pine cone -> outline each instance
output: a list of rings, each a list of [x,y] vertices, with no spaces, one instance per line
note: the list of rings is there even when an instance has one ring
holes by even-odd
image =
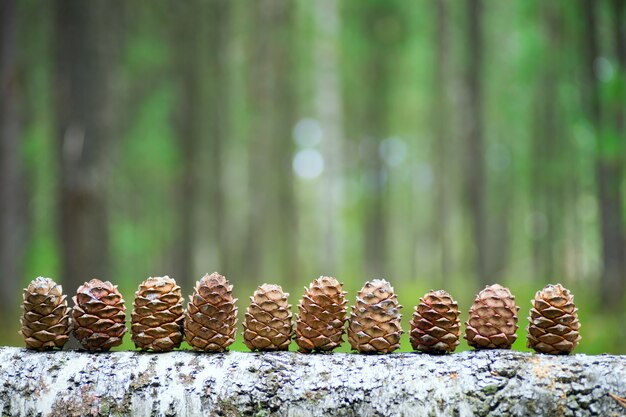
[[[385,280],[376,279],[366,284],[357,295],[356,303],[349,318],[348,339],[353,349],[363,353],[390,353],[399,348],[400,337],[402,333],[401,324],[401,315],[400,310],[402,306],[398,304],[397,297],[389,283]]]
[[[244,327],[244,342],[250,350],[269,351],[288,350],[293,333],[291,306],[288,302],[288,293],[284,293],[280,285],[262,284],[250,298],[251,303],[245,314]]]
[[[38,350],[46,350],[56,348],[62,348],[69,339],[69,316],[66,296],[62,292],[62,287],[49,278],[38,277],[29,284],[23,291],[23,314],[21,320],[21,328],[20,333],[23,337],[27,348]]]
[[[322,276],[313,281],[307,289],[305,286],[305,293],[299,304],[299,314],[296,321],[296,335],[295,339],[300,352],[308,353],[312,351],[330,351],[341,345],[346,317],[346,301],[342,286],[335,278]]]
[[[537,292],[532,302],[533,306],[530,311],[527,341],[527,346],[540,353],[553,354],[570,354],[581,339],[579,334],[580,324],[572,293],[560,284],[548,285],[542,290]]]
[[[125,307],[123,298],[116,286],[107,281],[102,281],[98,279],[93,279],[78,288],[76,296],[73,297],[74,305],[72,316],[74,324],[73,334],[85,349],[92,351],[100,350],[107,351],[112,347],[120,345],[126,331],[125,322]]]
[[[498,284],[487,287],[478,294],[469,312],[469,319],[466,323],[466,330],[465,337],[469,345],[477,349],[510,349],[516,339],[517,321],[517,313],[519,309],[515,302],[515,298],[508,289]]]
[[[215,272],[210,275],[206,274],[201,280],[197,282],[192,295],[185,314],[185,336],[187,341],[193,349],[201,351],[220,352],[225,351],[235,340],[237,317],[237,309],[236,305],[237,299],[233,297],[232,286],[224,276]]]
[[[141,283],[135,295],[131,317],[131,337],[137,348],[158,352],[169,351],[179,347],[183,339],[183,300],[180,288],[172,278],[166,277],[151,277]]]
[[[428,353],[440,353],[453,352],[459,343],[460,330],[458,305],[446,291],[442,290],[428,292],[420,299],[420,303],[415,308],[411,324],[410,341],[413,349],[422,351]]]

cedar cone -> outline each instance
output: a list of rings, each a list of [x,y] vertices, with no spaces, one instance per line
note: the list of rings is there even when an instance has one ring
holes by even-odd
[[[288,293],[284,293],[280,285],[262,284],[250,298],[251,302],[245,314],[244,327],[244,342],[250,350],[269,351],[288,350],[293,333],[291,306],[288,302]]]
[[[235,341],[235,336],[238,310],[236,306],[237,299],[233,297],[232,291],[233,287],[224,276],[215,272],[211,275],[207,274],[196,284],[193,294],[190,298],[184,320],[186,339],[193,349],[201,351],[218,352],[224,351]]]
[[[453,352],[459,343],[460,330],[458,305],[446,291],[442,290],[428,292],[420,299],[420,303],[415,308],[411,324],[410,341],[413,349],[422,351],[428,353],[440,353]]]
[[[352,312],[349,319],[348,332],[348,339],[353,349],[363,353],[390,353],[399,348],[400,337],[402,333],[401,324],[401,315],[400,310],[402,306],[398,304],[397,297],[391,286],[386,280],[375,279],[365,285],[357,295],[356,304],[352,308]]]
[[[20,333],[23,337],[27,348],[38,350],[46,350],[56,348],[62,348],[69,339],[69,315],[66,297],[62,292],[62,287],[49,278],[38,277],[29,284],[23,291],[23,313],[21,319],[21,328]]]
[[[166,276],[162,277],[151,277],[142,282],[136,292],[131,317],[131,338],[137,348],[158,352],[169,351],[179,347],[183,339],[183,300],[180,288],[172,278]]]
[[[125,321],[125,307],[123,298],[116,286],[110,282],[93,279],[78,288],[77,293],[73,298],[74,304],[72,315],[74,324],[73,333],[84,349],[92,351],[107,351],[112,347],[120,345],[126,332]]]
[[[342,286],[334,277],[321,276],[313,281],[307,289],[305,286],[305,292],[298,306],[299,312],[296,322],[296,335],[295,339],[300,352],[308,353],[312,351],[330,351],[341,345],[343,341],[344,326],[346,319],[346,301]]]
[[[570,291],[559,284],[555,285],[548,285],[542,290],[537,292],[532,302],[533,306],[530,311],[527,341],[527,346],[540,353],[553,354],[570,354],[581,339],[579,334],[580,324],[576,308]]]
[[[498,284],[488,286],[477,295],[474,302],[469,311],[469,319],[466,323],[466,330],[465,337],[469,345],[477,349],[510,349],[516,339],[517,321],[517,313],[519,309],[515,302],[515,298],[508,289]]]

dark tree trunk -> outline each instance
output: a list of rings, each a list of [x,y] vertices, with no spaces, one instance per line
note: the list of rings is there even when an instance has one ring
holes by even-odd
[[[384,276],[389,273],[387,266],[388,237],[386,215],[386,203],[387,193],[386,178],[387,172],[380,154],[380,143],[389,133],[389,112],[391,95],[392,73],[395,57],[395,49],[399,41],[400,23],[394,5],[374,2],[363,8],[362,26],[365,32],[363,35],[367,41],[368,50],[363,69],[363,82],[367,87],[364,93],[364,109],[360,123],[362,127],[363,171],[365,185],[364,212],[365,248],[364,247],[365,272],[367,276]]]
[[[56,26],[56,78],[55,82],[56,96],[58,155],[60,165],[59,204],[59,222],[64,284],[70,292],[83,282],[93,277],[109,278],[109,238],[107,218],[106,173],[107,151],[115,133],[115,115],[117,111],[114,100],[113,70],[117,48],[116,37],[118,30],[116,17],[120,4],[116,2],[85,2],[81,0],[57,0],[55,4]]]
[[[450,273],[450,265],[449,224],[448,226],[450,191],[450,171],[447,164],[450,157],[448,153],[449,119],[449,108],[447,99],[449,79],[448,75],[449,57],[448,13],[446,0],[436,0],[436,20],[435,49],[436,53],[433,106],[435,129],[435,183],[436,187],[435,210],[436,221],[435,223],[437,240],[439,245],[439,271],[441,278],[441,287],[446,287]]]
[[[617,150],[622,153],[619,164],[622,168],[624,166],[626,155],[626,46],[626,0],[613,0],[613,35],[615,47],[615,54],[617,58],[617,75],[621,80],[614,104],[614,129],[615,137],[621,140],[622,148]],[[618,277],[622,282],[616,287],[622,289],[621,296],[613,302],[619,306],[623,306],[624,300],[624,291],[626,276],[624,276],[626,265],[622,264],[622,274]],[[621,326],[620,335],[616,340],[626,340],[626,326]],[[604,287],[605,291],[609,291],[611,284],[607,282]],[[621,309],[622,322],[626,315],[623,308]],[[624,234],[622,234],[622,239],[621,243],[624,244]],[[623,196],[619,195],[620,202]],[[608,301],[608,296],[603,298]],[[626,256],[622,251],[622,257]],[[619,179],[623,181],[623,177]],[[625,259],[622,263],[626,263]],[[623,210],[620,203],[621,210]]]
[[[296,258],[297,226],[294,202],[292,159],[292,131],[295,120],[295,95],[292,32],[293,16],[292,3],[284,0],[267,0],[251,2],[252,34],[248,77],[250,100],[251,121],[249,155],[249,202],[245,260],[246,276],[253,278],[261,276],[279,276],[289,279],[295,276],[297,262]]]
[[[209,92],[208,103],[209,126],[208,149],[208,176],[202,176],[207,182],[210,201],[210,209],[212,221],[211,232],[214,237],[217,263],[220,269],[229,274],[237,265],[239,260],[232,257],[233,248],[231,234],[227,227],[224,206],[223,172],[226,168],[224,163],[223,146],[229,138],[231,118],[230,104],[230,80],[229,61],[231,30],[231,0],[216,0],[209,3],[209,37],[207,47],[209,51],[208,75],[207,79]]]
[[[24,180],[20,146],[21,136],[21,94],[17,35],[18,29],[17,0],[0,1],[0,304],[0,313],[4,317],[13,317],[17,304],[22,271],[21,264],[23,252],[25,221]]]
[[[564,215],[559,213],[562,187],[558,171],[554,169],[565,149],[563,145],[559,143],[561,114],[557,105],[558,89],[558,54],[561,47],[559,42],[561,22],[557,11],[552,3],[541,3],[540,11],[543,16],[546,45],[544,63],[537,85],[535,113],[536,125],[532,148],[532,175],[534,223],[533,246],[534,274],[540,282],[545,277],[554,276],[558,257],[555,249],[560,237],[558,233]],[[562,276],[562,271],[558,271],[558,276]]]
[[[227,67],[229,42],[229,2],[225,0],[216,0],[209,2],[195,0],[174,6],[177,18],[172,39],[172,49],[176,55],[175,64],[171,74],[178,83],[179,91],[179,100],[175,110],[179,143],[183,164],[175,191],[177,203],[173,273],[185,287],[192,288],[200,273],[213,271],[197,271],[194,262],[200,232],[209,237],[210,247],[207,256],[215,269],[229,273],[231,268],[227,265],[229,242],[224,223],[222,180],[222,144],[227,138],[229,122],[229,76]],[[206,226],[200,230],[199,225]]]
[[[202,51],[203,43],[201,27],[204,19],[202,1],[189,1],[174,6],[177,19],[174,25],[174,32],[172,47],[175,57],[172,73],[178,83],[179,93],[178,104],[175,109],[177,133],[182,163],[176,189],[175,242],[172,273],[185,288],[192,288],[194,281],[200,277],[194,277],[194,253],[196,234],[196,223],[195,210],[198,193],[198,168],[200,143],[202,135],[202,122],[205,111],[202,100]]]
[[[598,44],[598,31],[596,11],[596,3],[592,0],[582,0],[582,8],[586,30],[584,34],[584,78],[588,117],[593,125],[598,143],[595,164],[597,191],[600,214],[600,224],[602,255],[601,296],[602,306],[609,311],[614,311],[620,308],[623,302],[626,279],[626,243],[624,237],[624,224],[622,216],[621,184],[622,176],[622,152],[617,152],[612,149],[610,135],[606,135],[605,118],[599,94],[598,80],[594,70],[595,61],[600,55]]]
[[[482,80],[483,41],[482,32],[482,0],[468,0],[468,27],[467,38],[468,46],[467,50],[468,56],[466,85],[467,91],[466,138],[467,153],[466,162],[467,183],[466,190],[469,207],[472,237],[474,245],[475,273],[481,286],[491,283],[488,268],[487,223],[485,208],[486,197],[485,150],[483,132],[482,111],[483,103]]]

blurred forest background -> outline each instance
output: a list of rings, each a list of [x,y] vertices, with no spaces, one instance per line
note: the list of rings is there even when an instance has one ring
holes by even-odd
[[[626,246],[624,166],[626,162],[626,0],[456,0],[305,0],[72,1],[1,0],[0,20],[0,344],[23,344],[17,334],[21,288],[38,275],[53,277],[71,295],[82,282],[96,276],[119,284],[130,311],[136,286],[149,275],[173,275],[188,295],[204,272],[220,271],[233,282],[242,314],[255,287],[264,282],[280,283],[290,294],[294,309],[305,285],[320,274],[333,275],[345,283],[351,305],[364,281],[383,276],[393,284],[404,307],[405,331],[414,305],[426,290],[444,288],[458,299],[464,320],[474,296],[485,284],[499,282],[510,287],[521,307],[519,337],[514,349],[524,349],[529,299],[546,284],[560,282],[574,291],[580,311],[583,339],[578,351],[626,353]],[[402,348],[410,348],[405,334]],[[123,348],[132,348],[129,336]]]

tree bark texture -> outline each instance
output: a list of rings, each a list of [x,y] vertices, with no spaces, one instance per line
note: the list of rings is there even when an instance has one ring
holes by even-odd
[[[114,415],[159,416],[175,415],[250,416],[549,416],[623,416],[626,410],[613,396],[626,397],[626,356],[599,355],[550,356],[511,351],[475,351],[443,356],[408,353],[386,355],[270,353],[233,352],[222,354],[208,354],[180,351],[162,354],[119,352],[94,354],[76,351],[34,352],[19,348],[0,348],[0,409],[3,415],[86,416]]]

